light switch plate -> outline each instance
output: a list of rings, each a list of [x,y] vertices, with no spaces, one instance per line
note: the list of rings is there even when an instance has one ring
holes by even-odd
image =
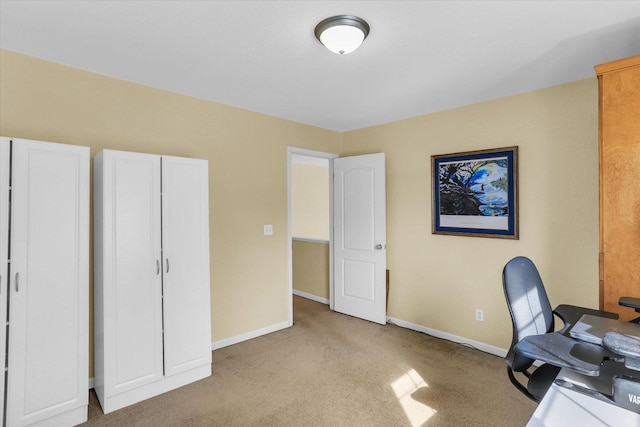
[[[273,235],[273,225],[271,224],[265,224],[264,227],[264,235],[266,236]]]

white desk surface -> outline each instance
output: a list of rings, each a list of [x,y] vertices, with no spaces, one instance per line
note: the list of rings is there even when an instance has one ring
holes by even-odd
[[[559,426],[563,427],[570,426],[590,427],[600,426],[623,427],[640,427],[640,415],[612,404],[604,402],[572,390],[553,384],[540,403],[528,423],[526,427],[538,427],[542,426],[549,427]],[[591,377],[583,377],[564,368],[557,377],[579,384],[590,385],[584,383],[589,381]]]

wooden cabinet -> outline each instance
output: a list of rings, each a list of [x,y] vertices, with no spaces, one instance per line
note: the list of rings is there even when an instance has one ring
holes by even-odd
[[[599,85],[599,130],[600,211],[600,309],[619,313],[622,320],[629,320],[637,315],[632,309],[618,306],[618,299],[622,296],[640,297],[640,95],[640,55],[600,65],[595,67]]]
[[[8,426],[47,425],[75,425],[86,421],[88,404],[89,252],[89,149],[84,147],[0,137],[0,317],[6,324],[0,330],[0,364],[7,367],[6,375],[0,375],[4,398],[0,400],[0,410],[4,411],[4,423]]]
[[[95,328],[95,389],[105,414],[112,411],[211,375],[211,340],[210,335],[208,173],[207,161],[194,159],[107,150],[102,150],[94,159],[94,254],[95,294],[94,300]]]

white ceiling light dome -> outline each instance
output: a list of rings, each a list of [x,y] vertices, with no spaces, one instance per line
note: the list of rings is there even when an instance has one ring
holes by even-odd
[[[325,19],[318,24],[315,29],[315,37],[326,47],[331,51],[338,54],[347,54],[356,50],[368,35],[370,30],[368,23],[361,18],[349,15],[339,15]]]

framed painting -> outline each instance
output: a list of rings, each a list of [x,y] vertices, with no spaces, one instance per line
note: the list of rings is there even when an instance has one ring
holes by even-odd
[[[518,239],[518,146],[431,156],[432,174],[432,234],[442,234],[513,239]]]

